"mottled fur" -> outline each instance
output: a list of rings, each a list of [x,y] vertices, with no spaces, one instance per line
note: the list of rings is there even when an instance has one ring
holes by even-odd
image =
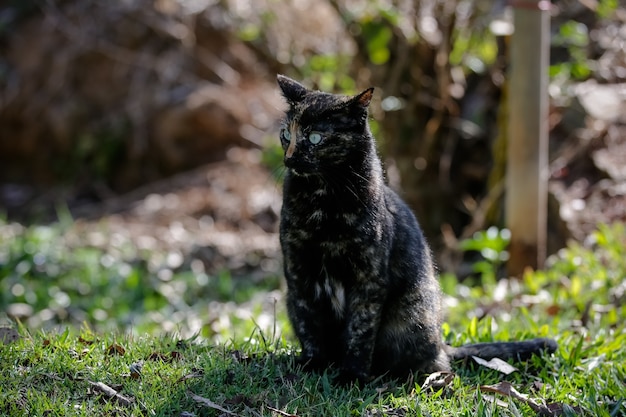
[[[444,345],[441,337],[442,299],[429,249],[414,215],[398,195],[385,185],[382,166],[368,125],[367,111],[374,89],[369,89],[355,96],[342,96],[309,90],[295,81],[279,75],[278,83],[289,105],[280,133],[286,168],[280,235],[287,286],[287,308],[292,325],[302,347],[301,362],[310,369],[323,369],[333,364],[339,367],[341,380],[365,380],[374,375],[405,376],[409,371],[425,373],[449,369],[449,361],[474,354],[507,358],[538,351],[547,343],[551,349],[554,342],[542,340],[504,344],[472,345],[455,349]]]

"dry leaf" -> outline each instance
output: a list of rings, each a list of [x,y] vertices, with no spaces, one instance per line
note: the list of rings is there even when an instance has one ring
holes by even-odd
[[[421,390],[424,391],[430,389],[433,391],[437,391],[449,385],[453,380],[455,375],[453,372],[445,371],[438,371],[440,372],[435,372],[429,375],[421,386]]]
[[[494,396],[489,394],[482,394],[482,398],[492,403],[494,403],[499,407],[504,408],[508,408],[509,404],[503,401],[498,399]]]
[[[143,361],[139,361],[134,363],[130,365],[130,374],[131,378],[135,379],[139,379],[141,377],[141,373],[143,365]]]
[[[85,345],[92,345],[94,342],[94,340],[87,340],[81,336],[78,338],[78,342]]]
[[[546,313],[550,316],[557,316],[559,313],[561,308],[558,304],[554,304],[546,308]]]
[[[210,400],[204,397],[197,395],[190,391],[188,391],[188,395],[195,401],[203,405],[208,407],[222,412],[228,415],[234,416],[238,416],[238,414],[232,412],[224,408]]]
[[[536,391],[541,391],[542,387],[543,389],[544,383],[541,381],[534,381],[531,386],[531,390]]]
[[[472,357],[478,364],[498,371],[504,374],[508,375],[518,370],[518,369],[511,365],[505,361],[499,358],[492,358],[491,360],[487,361],[479,357],[473,356]]]
[[[106,352],[109,355],[118,355],[123,356],[125,353],[125,349],[120,345],[116,343],[112,343],[107,349]]]
[[[103,394],[107,397],[115,400],[120,404],[126,406],[133,404],[133,399],[124,396],[124,395],[120,394],[114,389],[107,385],[101,382],[96,382],[88,381],[91,386],[93,387],[94,391],[97,391]]]
[[[532,399],[527,395],[520,393],[513,387],[511,383],[504,381],[494,385],[483,385],[479,387],[482,392],[488,392],[508,396],[523,402],[532,408],[536,412],[542,415],[550,416],[554,415],[549,408]]]

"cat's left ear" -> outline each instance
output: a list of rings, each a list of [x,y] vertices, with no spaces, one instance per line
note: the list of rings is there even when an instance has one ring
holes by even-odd
[[[277,82],[282,91],[284,97],[290,104],[294,104],[300,102],[304,98],[308,91],[303,85],[292,79],[283,75],[279,74],[277,76]]]
[[[373,96],[374,89],[375,88],[371,87],[353,97],[350,101],[350,104],[355,104],[360,106],[366,109],[369,105]]]

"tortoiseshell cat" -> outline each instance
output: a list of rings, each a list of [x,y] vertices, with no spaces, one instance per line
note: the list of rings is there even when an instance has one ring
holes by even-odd
[[[377,375],[406,376],[409,372],[428,373],[450,369],[450,361],[473,355],[489,358],[525,358],[542,350],[555,351],[556,343],[549,339],[468,345],[456,348],[445,345],[441,338],[442,298],[428,246],[416,219],[406,204],[385,184],[382,165],[369,129],[367,109],[373,94],[373,87],[353,96],[344,96],[309,90],[290,78],[278,74],[277,81],[289,106],[280,133],[286,168],[280,234],[287,288],[287,307],[291,323],[302,347],[300,362],[309,369],[320,370],[333,364],[340,369],[340,381],[366,380]]]

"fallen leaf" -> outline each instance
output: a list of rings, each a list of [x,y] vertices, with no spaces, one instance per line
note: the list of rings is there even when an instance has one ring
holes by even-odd
[[[6,345],[10,343],[12,343],[20,339],[19,333],[14,329],[10,327],[0,327],[0,342],[1,342]]]
[[[87,340],[81,336],[78,338],[78,342],[85,345],[92,345],[94,342],[94,340]]]
[[[139,379],[141,377],[141,373],[143,365],[143,361],[139,361],[134,363],[130,365],[130,374],[131,378],[135,379]]]
[[[455,374],[453,372],[445,371],[438,371],[440,372],[435,372],[429,375],[421,386],[421,390],[425,391],[429,389],[433,391],[437,391],[449,385],[454,379]]]
[[[544,385],[544,383],[540,381],[534,381],[531,386],[531,389],[534,391],[541,391]]]
[[[208,399],[204,397],[197,395],[190,391],[187,391],[188,395],[196,402],[208,407],[222,412],[228,415],[235,416],[239,415],[230,411]]]
[[[503,381],[494,385],[481,385],[480,388],[481,392],[489,392],[511,397],[512,398],[523,402],[532,408],[536,412],[542,415],[550,416],[554,415],[547,406],[540,404],[528,396],[517,391],[512,385],[512,384],[506,381]]]
[[[112,343],[106,350],[107,355],[116,355],[123,356],[125,353],[125,349],[120,345],[116,343]]]
[[[119,394],[116,390],[105,384],[101,382],[88,381],[94,390],[103,394],[107,397],[115,400],[120,404],[126,406],[133,404],[133,399],[123,396],[125,395]]]
[[[471,356],[478,364],[486,367],[492,369],[496,370],[504,374],[508,375],[518,370],[518,369],[511,365],[507,362],[499,358],[495,357],[488,361],[476,356]]]
[[[483,392],[482,397],[483,398],[488,401],[495,404],[499,407],[504,408],[508,408],[509,404],[503,401],[498,399],[494,396],[489,394],[484,394]]]
[[[546,308],[546,313],[551,316],[557,316],[559,313],[561,308],[559,305],[555,304],[554,304]]]

